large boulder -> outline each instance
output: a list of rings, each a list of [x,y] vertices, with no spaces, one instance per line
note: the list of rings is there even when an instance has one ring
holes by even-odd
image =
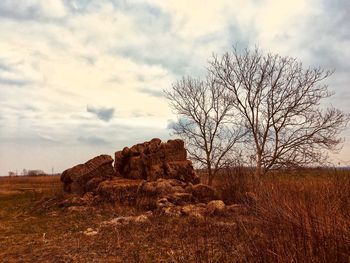
[[[191,217],[199,219],[203,219],[205,212],[205,205],[200,203],[201,204],[189,204],[181,207],[181,213],[182,215]]]
[[[184,143],[181,139],[169,140],[165,143],[162,143],[160,139],[155,138],[150,141],[135,145],[130,148],[126,147],[121,151],[115,152],[115,164],[114,164],[117,174],[125,178],[134,179],[141,179],[149,181],[155,181],[160,178],[169,179],[176,179],[185,182],[190,182],[194,184],[199,183],[199,178],[194,171],[191,161],[187,160],[187,155],[186,150],[184,147]]]
[[[111,180],[107,180],[99,184],[96,192],[100,196],[102,200],[111,202],[115,202],[124,204],[129,205],[135,205],[136,200],[138,195],[138,190],[140,186],[143,182],[143,180],[134,180],[122,178],[114,178]]]
[[[137,193],[137,203],[138,207],[150,209],[160,208],[158,207],[162,206],[162,208],[165,204],[169,204],[173,205],[175,204],[174,200],[177,200],[187,198],[180,195],[182,194],[186,194],[185,188],[187,184],[184,182],[174,179],[166,179],[160,178],[156,181],[151,181],[147,182],[145,181],[139,185]]]
[[[100,183],[115,176],[115,171],[112,164],[113,160],[111,156],[107,155],[100,155],[86,162],[87,163],[77,165],[71,168],[64,171],[61,176],[61,180],[64,184],[63,187],[66,192],[73,193],[82,194],[88,192],[94,192],[97,188]]]
[[[209,215],[220,215],[224,213],[226,208],[226,207],[225,203],[221,200],[211,200],[206,206],[206,213]]]

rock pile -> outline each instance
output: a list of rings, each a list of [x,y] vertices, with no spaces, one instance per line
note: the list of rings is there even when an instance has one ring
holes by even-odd
[[[126,147],[121,151],[115,152],[115,163],[114,165],[117,175],[125,178],[136,179],[143,179],[149,181],[154,181],[160,178],[171,179],[177,179],[186,182],[195,183],[199,183],[199,178],[195,173],[191,161],[187,160],[187,155],[183,140],[170,140],[166,143],[161,143],[161,139],[154,139],[149,142],[135,145],[130,148]]]
[[[113,161],[112,157],[108,155],[100,155],[90,160],[84,164],[80,164],[73,167],[64,171],[61,176],[61,180],[65,191],[71,193],[75,193],[82,194],[88,192],[94,192],[99,184],[100,183],[115,176],[115,172],[112,165]]]
[[[183,140],[170,140],[163,144],[160,139],[152,139],[151,141],[135,145],[130,148],[126,147],[121,151],[116,152],[114,166],[112,157],[105,155],[98,156],[90,160],[84,164],[80,164],[67,170],[62,173],[61,178],[65,192],[80,194],[89,194],[94,196],[94,200],[98,200],[114,202],[137,206],[169,215],[201,215],[204,213],[215,214],[220,213],[225,209],[225,204],[221,201],[212,201],[219,199],[214,189],[206,185],[199,183],[199,179],[194,170],[191,161],[187,160],[187,155]]]

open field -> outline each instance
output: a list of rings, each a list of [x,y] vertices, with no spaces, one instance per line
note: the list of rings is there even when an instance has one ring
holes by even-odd
[[[131,207],[102,204],[77,211],[71,210],[61,205],[42,206],[44,200],[64,200],[65,196],[58,176],[0,178],[0,262],[350,262],[350,173],[345,171],[315,170],[307,172],[271,175],[255,183],[241,171],[233,171],[224,173],[216,185],[226,203],[242,203],[247,208],[234,214],[203,218],[152,216],[149,221],[116,226],[100,224],[119,216],[141,214],[145,212]],[[98,231],[93,235],[83,234],[89,228]]]

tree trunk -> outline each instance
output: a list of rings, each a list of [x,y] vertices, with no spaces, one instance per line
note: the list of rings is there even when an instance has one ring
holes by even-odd
[[[261,176],[263,171],[262,170],[262,155],[261,153],[257,153],[256,167],[255,174],[255,179],[259,179]]]
[[[209,165],[208,167],[208,185],[212,186],[210,185],[212,185],[213,177],[212,169]]]

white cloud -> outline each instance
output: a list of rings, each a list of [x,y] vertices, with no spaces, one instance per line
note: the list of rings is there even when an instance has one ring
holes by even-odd
[[[316,24],[310,24],[310,19],[323,17],[326,11],[318,1],[297,0],[293,2],[268,0],[264,1],[225,0],[221,1],[177,0],[88,1],[34,0],[5,0],[0,2],[0,34],[2,38],[0,60],[0,141],[17,147],[21,140],[20,151],[0,152],[1,157],[6,154],[6,159],[0,158],[0,174],[15,167],[13,159],[22,153],[29,161],[23,160],[23,166],[36,161],[30,158],[30,152],[46,152],[52,162],[57,162],[51,152],[53,148],[73,160],[59,160],[61,169],[73,164],[103,150],[109,153],[121,147],[157,136],[164,138],[168,137],[167,120],[174,118],[164,98],[160,97],[162,90],[170,87],[173,81],[183,75],[201,75],[212,52],[220,53],[236,43],[251,45],[258,44],[267,50],[298,57],[310,63],[315,63],[314,52],[325,49],[328,58],[336,58],[335,62],[326,62],[330,64],[342,62],[342,68],[349,67],[349,52],[344,55],[349,43],[342,29],[342,42],[337,35],[329,36],[326,42],[313,40],[306,32],[320,32],[322,19],[316,19]],[[115,109],[115,115],[107,122],[102,122],[86,110],[87,105]],[[343,87],[350,79],[342,74],[334,79],[339,85],[338,93],[346,92]],[[337,96],[343,110],[349,110],[343,96]],[[326,57],[320,55],[316,64],[325,63]],[[79,154],[76,146],[88,152]],[[330,40],[335,44],[330,47],[324,44]],[[326,21],[331,21],[335,15],[330,14]],[[336,56],[330,57],[330,49]],[[350,159],[350,152],[344,158]],[[330,22],[328,31],[332,28]]]

